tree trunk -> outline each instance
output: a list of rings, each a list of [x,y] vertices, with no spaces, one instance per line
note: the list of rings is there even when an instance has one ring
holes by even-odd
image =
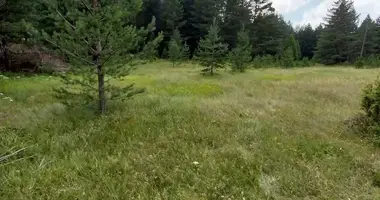
[[[101,114],[103,114],[105,113],[106,103],[105,91],[104,84],[104,75],[103,68],[99,63],[97,66],[98,84],[98,103],[99,107],[98,107]]]
[[[5,71],[9,72],[10,70],[11,72],[11,67],[9,53],[7,46],[5,46],[4,49],[4,60],[5,64],[4,62]]]
[[[95,64],[97,68],[98,82],[98,108],[100,113],[103,114],[105,113],[106,109],[106,101],[104,81],[104,72],[103,67],[101,63],[100,56],[102,51],[102,47],[100,37],[99,40],[96,45],[96,51],[94,57],[94,64]],[[92,7],[94,12],[96,12],[98,9],[98,0],[93,0],[92,3]]]
[[[6,71],[10,71],[11,69],[11,65],[9,53],[8,46],[6,41],[3,37],[2,40],[0,42],[0,54],[2,50],[3,55],[4,69]]]
[[[211,77],[214,73],[212,72],[214,71],[214,67],[212,66],[211,65],[210,73]]]

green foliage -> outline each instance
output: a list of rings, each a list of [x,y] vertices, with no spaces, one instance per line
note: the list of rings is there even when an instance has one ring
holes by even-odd
[[[284,43],[289,36],[292,32],[292,27],[284,21],[283,17],[275,14],[267,14],[265,15],[259,15],[255,20],[251,26],[250,31],[252,32],[251,41],[253,45],[253,55],[276,55],[281,54],[284,48]]]
[[[40,2],[39,0],[32,1],[24,0],[3,0],[0,7],[0,39],[6,39],[6,40],[19,42],[24,40],[24,41],[29,39],[27,31],[27,27],[32,23],[36,23],[38,17],[35,9]]]
[[[198,56],[201,63],[201,64],[206,68],[202,70],[203,75],[204,74],[214,75],[214,72],[216,68],[223,68],[222,64],[224,60],[224,57],[227,51],[227,45],[222,43],[222,39],[219,35],[219,28],[215,19],[213,23],[210,27],[209,31],[205,38],[200,41],[199,46]]]
[[[283,52],[281,57],[283,61],[283,66],[286,67],[293,67],[294,65],[294,63],[292,62],[299,60],[301,55],[300,50],[300,46],[298,41],[296,41],[294,35],[290,35],[284,46],[285,48]]]
[[[373,183],[374,186],[380,188],[380,172],[374,172]]]
[[[357,68],[380,68],[380,56],[372,55],[369,56],[356,59],[355,66]]]
[[[363,21],[358,30],[356,34],[356,38],[357,38],[354,44],[355,48],[356,57],[360,57],[360,56],[364,57],[368,57],[372,55],[380,54],[380,52],[376,48],[378,45],[376,39],[376,32],[378,28],[375,22],[370,16],[371,15],[367,15],[366,19]]]
[[[291,47],[289,47],[285,49],[281,56],[281,61],[280,59],[281,65],[281,67],[288,68],[294,67],[295,61],[294,63],[295,59],[294,56],[295,56],[294,52],[295,53]]]
[[[318,29],[314,30],[310,23],[305,26],[303,26],[299,28],[296,32],[296,37],[299,42],[300,49],[299,51],[301,55],[301,57],[306,57],[310,59],[312,59],[314,55],[315,48],[317,45],[317,30]]]
[[[236,47],[232,49],[229,56],[230,60],[232,63],[232,69],[236,71],[244,72],[245,68],[246,70],[247,65],[251,59],[251,51],[252,49],[249,36],[247,31],[243,27],[237,35],[237,42]]]
[[[250,26],[252,17],[253,14],[251,9],[252,7],[252,3],[244,0],[227,0],[226,2],[226,6],[223,17],[223,23],[221,23],[221,30],[223,37],[228,45],[231,47],[236,47],[238,38],[238,33],[242,27],[249,27]]]
[[[355,65],[356,68],[360,69],[364,67],[365,65],[363,58],[358,58],[360,59],[356,60]]]
[[[323,30],[318,42],[316,54],[317,59],[323,64],[329,65],[347,62],[352,62],[356,58],[356,54],[354,46],[355,37],[355,33],[357,29],[357,24],[358,14],[357,16],[352,0],[339,0],[334,3],[334,7],[329,11],[330,13],[326,19],[327,23],[325,29]]]
[[[362,109],[365,113],[367,117],[370,121],[371,130],[373,131],[375,135],[380,136],[380,79],[378,79],[372,84],[367,85],[365,89],[363,91],[363,96],[361,102],[361,107]]]
[[[183,45],[182,42],[181,36],[179,31],[176,29],[173,33],[173,35],[170,41],[169,40],[168,53],[169,59],[172,63],[174,67],[175,66],[179,64],[182,60],[188,58],[189,54],[189,49],[187,45]]]
[[[280,65],[278,61],[278,57],[269,55],[266,55],[262,56],[257,56],[253,59],[252,63],[254,68],[266,68],[275,67],[279,67]]]
[[[161,10],[161,19],[165,30],[165,34],[169,34],[177,29],[183,25],[182,18],[183,20],[183,12],[184,12],[183,8],[183,4],[182,0],[164,0],[166,1],[162,1]]]
[[[63,80],[64,86],[57,89],[57,96],[65,102],[69,104],[76,105],[79,103],[86,103],[98,101],[99,111],[104,114],[106,101],[111,100],[125,100],[142,91],[141,89],[135,89],[133,84],[123,87],[117,87],[109,83],[112,78],[119,78],[127,75],[135,63],[136,57],[147,59],[151,58],[151,54],[156,53],[155,49],[162,40],[162,34],[152,40],[143,46],[143,51],[137,56],[131,52],[137,52],[141,49],[140,44],[145,42],[146,38],[154,29],[154,22],[146,29],[138,29],[129,23],[139,11],[142,1],[136,0],[129,2],[94,1],[89,1],[69,1],[61,2],[49,1],[49,7],[58,30],[50,37],[47,33],[43,34],[43,39],[58,48],[63,55],[69,56],[70,61],[73,65],[72,70],[73,74],[63,74]],[[65,10],[65,13],[59,10]]]

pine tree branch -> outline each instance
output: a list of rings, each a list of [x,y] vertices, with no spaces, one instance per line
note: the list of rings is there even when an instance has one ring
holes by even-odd
[[[94,15],[92,9],[82,0],[79,0],[86,8],[90,13],[93,17]]]
[[[61,12],[57,9],[56,10],[56,11],[61,18],[67,23],[68,23],[73,30],[77,31],[77,28],[66,19]],[[87,44],[91,51],[95,52],[94,53],[96,52],[91,46],[88,41],[89,40],[87,40],[84,38],[82,38],[85,43]]]
[[[87,60],[74,53],[71,52],[63,48],[57,44],[47,39],[45,39],[46,41],[60,49],[66,53],[80,60],[81,60],[86,63],[92,65],[94,65],[94,63]]]
[[[107,62],[108,62],[113,55],[116,51],[117,50],[114,50],[110,52],[108,57],[101,63],[101,67],[102,66]]]

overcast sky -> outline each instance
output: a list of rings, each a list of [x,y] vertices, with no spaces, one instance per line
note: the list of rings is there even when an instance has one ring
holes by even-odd
[[[322,22],[324,17],[326,17],[327,11],[333,4],[334,0],[273,0],[273,4],[277,11],[283,15],[287,21],[289,20],[295,25],[311,23],[314,27],[318,25]],[[360,16],[360,22],[365,18],[367,14],[370,14],[372,18],[376,18],[380,16],[380,0],[355,0],[354,3],[356,10]]]

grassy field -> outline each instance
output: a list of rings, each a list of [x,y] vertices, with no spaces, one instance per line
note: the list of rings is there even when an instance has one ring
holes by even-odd
[[[293,69],[265,69],[249,70],[243,74],[232,74],[223,70],[215,77],[202,77],[197,66],[189,64],[173,69],[169,63],[157,62],[141,67],[124,80],[115,84],[126,84],[134,82],[138,86],[147,88],[146,92],[125,103],[110,104],[108,116],[96,117],[86,108],[68,111],[52,97],[52,87],[59,84],[58,78],[46,76],[13,77],[0,83],[0,91],[3,95],[0,100],[0,157],[14,153],[5,160],[0,160],[0,199],[8,200],[41,199],[63,200],[84,199],[177,199],[185,200],[206,199],[262,199],[269,200],[286,199],[367,200],[380,199],[380,190],[374,183],[374,174],[380,172],[380,151],[369,142],[359,138],[346,129],[342,122],[359,112],[361,90],[366,84],[375,80],[380,70],[361,70],[350,68],[335,68],[320,67]]]

